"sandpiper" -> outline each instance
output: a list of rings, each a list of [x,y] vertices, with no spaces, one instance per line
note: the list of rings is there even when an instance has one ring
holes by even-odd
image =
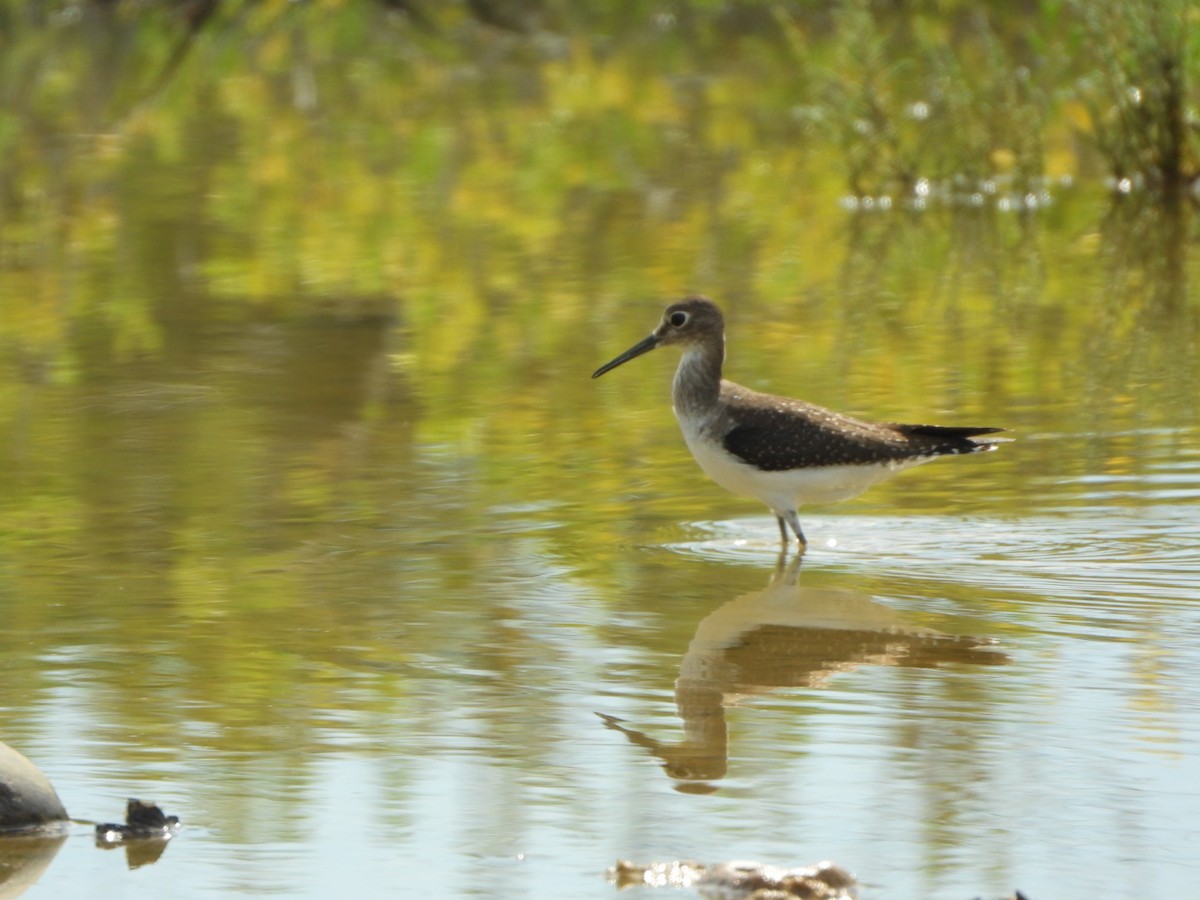
[[[701,467],[715,482],[733,493],[758,498],[775,513],[784,546],[789,543],[789,525],[802,551],[807,546],[798,515],[799,506],[847,500],[900,470],[943,456],[989,451],[1008,438],[987,437],[1005,429],[992,427],[960,427],[868,422],[796,399],[757,392],[721,378],[725,352],[724,319],[717,305],[703,296],[690,296],[667,307],[657,328],[647,337],[592,373],[593,379],[661,345],[679,345],[683,352],[672,387],[673,408],[688,447]]]

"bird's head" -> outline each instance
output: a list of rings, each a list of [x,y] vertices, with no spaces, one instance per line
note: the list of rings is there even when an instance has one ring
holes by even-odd
[[[595,371],[591,377],[596,378],[621,365],[660,346],[677,345],[684,349],[723,338],[724,326],[723,317],[718,307],[709,299],[699,296],[690,296],[667,306],[659,324],[650,335]]]

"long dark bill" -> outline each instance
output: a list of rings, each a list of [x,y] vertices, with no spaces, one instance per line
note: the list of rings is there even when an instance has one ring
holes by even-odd
[[[653,333],[612,360],[599,368],[591,375],[592,379],[597,378],[609,371],[629,361],[654,349],[661,340]]]

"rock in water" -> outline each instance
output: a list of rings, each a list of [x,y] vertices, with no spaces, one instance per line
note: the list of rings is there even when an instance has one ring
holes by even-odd
[[[0,742],[0,831],[65,828],[68,818],[68,814],[48,778],[26,757],[6,744]]]

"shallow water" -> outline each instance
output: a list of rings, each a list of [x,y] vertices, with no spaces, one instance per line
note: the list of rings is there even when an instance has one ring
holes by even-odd
[[[9,96],[15,146],[0,242],[0,458],[6,475],[0,500],[0,736],[49,774],[76,823],[25,897],[613,897],[604,871],[616,861],[757,859],[785,867],[831,859],[859,875],[863,897],[963,900],[1022,891],[1034,900],[1195,895],[1200,856],[1200,310],[1194,218],[1050,178],[1049,200],[1018,214],[996,207],[848,212],[837,147],[743,124],[786,119],[789,109],[741,108],[738,74],[685,83],[548,48],[482,37],[480,59],[455,68],[428,47],[403,60],[374,43],[376,72],[328,63],[314,108],[294,99],[307,70],[251,27],[248,40],[125,118],[95,126],[85,90],[64,93],[62,122]],[[1016,440],[993,453],[938,462],[900,475],[846,505],[801,511],[811,548],[801,564],[779,557],[774,518],[704,480],[668,412],[672,356],[662,350],[593,382],[589,373],[650,331],[665,301],[688,289],[712,293],[727,308],[731,378],[877,419],[1008,426]],[[118,819],[129,796],[156,801],[185,824],[158,859],[131,868],[123,852],[96,849],[88,822]],[[50,66],[68,84],[93,87],[91,43]]]
[[[1060,479],[1024,513],[1003,501],[1024,449],[1016,443],[987,458],[939,462],[908,487],[926,506],[971,487],[971,513],[895,512],[872,500],[803,517],[812,547],[801,565],[778,559],[774,519],[764,514],[643,529],[593,517],[570,530],[563,505],[495,510],[483,530],[415,536],[391,522],[332,516],[273,569],[236,551],[257,527],[252,521],[204,563],[208,584],[165,586],[156,559],[181,553],[179,534],[144,548],[107,529],[101,549],[60,545],[25,582],[48,600],[24,670],[28,693],[9,694],[7,738],[51,774],[74,816],[114,819],[129,795],[155,799],[187,823],[156,863],[127,871],[121,853],[94,850],[88,827],[77,825],[29,896],[110,896],[359,893],[390,896],[610,896],[603,871],[616,860],[759,858],[793,864],[832,857],[857,873],[865,896],[971,897],[1021,888],[1033,896],[1187,896],[1195,871],[1193,820],[1200,779],[1195,749],[1200,738],[1200,568],[1196,561],[1195,453],[1148,460],[1138,477]],[[271,600],[278,579],[297,576],[283,603]],[[723,497],[687,472],[695,496]],[[614,545],[609,534],[622,527],[642,538]],[[1175,432],[1173,441],[1192,447],[1196,432]],[[208,603],[191,609],[188,592],[199,589]]]

